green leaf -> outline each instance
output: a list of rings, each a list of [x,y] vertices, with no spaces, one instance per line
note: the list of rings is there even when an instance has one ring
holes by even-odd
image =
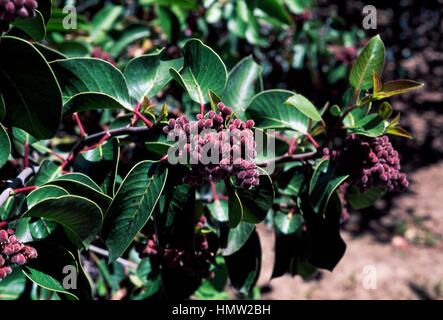
[[[362,192],[358,188],[354,186],[350,186],[346,194],[347,200],[352,207],[357,210],[363,209],[372,206],[376,200],[383,196],[386,192],[386,188],[378,186],[379,187],[372,187]]]
[[[18,38],[5,36],[1,38],[0,47],[0,52],[2,52],[2,58],[0,62],[0,84],[6,109],[6,114],[2,122],[7,126],[13,126],[18,127],[26,131],[38,139],[45,139],[52,138],[55,134],[57,130],[61,119],[62,101],[61,92],[55,77],[50,67],[44,58],[34,46],[27,42]]]
[[[413,139],[413,136],[409,132],[404,129],[400,127],[396,126],[397,127],[388,127],[385,133],[410,139]]]
[[[139,24],[134,24],[126,27],[119,37],[115,42],[108,50],[109,56],[116,58],[122,54],[131,44],[137,41],[150,36],[149,28],[145,25]]]
[[[274,217],[274,223],[275,225],[281,233],[287,235],[295,233],[299,228],[303,225],[304,221],[303,217],[299,214],[290,214],[279,212],[277,212]]]
[[[29,180],[28,185],[40,186],[54,179],[61,174],[61,172],[60,168],[56,164],[51,161],[46,159],[47,160],[43,160],[36,174]]]
[[[0,169],[7,162],[11,151],[11,145],[8,134],[7,133],[5,128],[0,123]]]
[[[243,294],[246,295],[250,294],[258,279],[261,267],[261,257],[262,255],[260,241],[257,232],[254,231],[240,250],[231,255],[225,257],[226,265],[228,269],[230,281],[233,287]]]
[[[13,268],[13,272],[0,282],[0,300],[4,301],[5,300],[17,300],[24,291],[26,283],[26,278],[20,270],[19,268]]]
[[[377,112],[380,116],[382,118],[385,120],[389,118],[392,114],[393,113],[393,109],[391,105],[387,102],[383,102],[379,107],[377,111]]]
[[[229,204],[228,206],[228,201],[220,200],[218,200],[218,199],[207,205],[208,208],[213,218],[219,222],[227,222],[229,219],[228,210]]]
[[[119,141],[116,137],[95,148],[81,153],[75,158],[74,165],[74,171],[85,174],[93,180],[107,195],[112,196],[114,195],[115,180],[117,174],[120,152],[119,145]]]
[[[298,94],[296,94],[292,96],[284,103],[291,106],[292,106],[296,108],[305,115],[309,118],[315,121],[321,121],[322,119],[320,114],[314,105],[306,98],[302,95]]]
[[[47,199],[52,198],[56,198],[61,196],[68,195],[68,192],[64,189],[60,187],[56,186],[44,186],[35,190],[30,193],[29,194],[26,199],[27,206],[28,210],[40,202]]]
[[[109,250],[109,261],[115,261],[127,249],[136,234],[141,230],[148,220],[157,204],[166,182],[168,170],[161,164],[147,160],[139,163],[129,172],[116,194],[107,212],[103,228],[102,235]]]
[[[212,91],[219,96],[223,91],[225,87],[227,79],[227,70],[221,58],[209,47],[205,45],[198,39],[192,39],[186,42],[183,48],[184,62],[183,68],[180,72],[173,68],[170,69],[170,73],[173,78],[186,89],[193,100],[202,104],[209,102],[209,98],[207,94],[210,89]]]
[[[42,15],[38,9],[34,12],[36,13],[34,17],[21,18],[17,18],[12,24],[14,26],[22,30],[28,35],[35,41],[40,41],[44,39],[46,35],[46,27],[44,19]]]
[[[43,55],[46,60],[46,61],[50,62],[61,59],[66,59],[67,57],[60,52],[54,49],[44,45],[40,43],[33,43],[34,47]]]
[[[30,242],[29,245],[33,246],[38,251],[38,258],[30,261],[21,269],[26,276],[26,277],[39,286],[48,290],[56,292],[65,295],[68,300],[78,300],[78,298],[76,290],[67,290],[62,285],[64,278],[68,275],[63,273],[64,266],[73,266],[78,273],[79,269],[78,264],[74,255],[69,251],[63,247],[55,243],[47,241]]]
[[[87,176],[82,174],[75,173],[73,174],[68,174],[60,176],[53,180],[47,183],[49,185],[53,185],[58,186],[64,189],[69,192],[69,194],[83,197],[92,201],[98,205],[101,208],[102,212],[106,212],[112,200],[112,198],[102,193],[100,188],[96,185],[94,181]]]
[[[357,121],[353,127],[348,130],[353,133],[370,137],[377,137],[383,135],[386,127],[384,119],[377,114],[373,113]]]
[[[138,101],[142,101],[143,97],[153,97],[168,84],[172,78],[169,73],[169,69],[173,68],[179,71],[182,66],[183,62],[182,58],[166,61],[161,60],[161,58],[163,51],[159,52],[140,56],[131,60],[128,64],[124,72],[128,84],[130,95]]]
[[[336,176],[335,165],[327,159],[322,159],[317,165],[314,170],[314,172],[310,182],[309,191],[309,195],[313,210],[320,215],[324,215],[327,206],[331,197],[335,191],[349,176]]]
[[[383,43],[379,35],[377,35],[370,39],[366,46],[359,55],[351,70],[349,79],[350,83],[357,91],[370,89],[373,85],[373,75],[380,76],[383,68],[385,57],[385,48]]]
[[[99,232],[102,222],[102,213],[100,209],[96,204],[89,200],[78,196],[69,195],[56,198],[51,198],[40,202],[24,213],[22,217],[38,217],[57,222],[62,225],[71,241],[79,247],[87,247]]]
[[[260,128],[267,129],[273,128],[280,129],[289,129],[304,133],[307,131],[309,120],[306,116],[295,107],[284,103],[288,100],[288,98],[294,95],[292,92],[284,90],[268,90],[260,93],[255,96],[246,110],[246,117],[254,119],[256,126]]]
[[[248,240],[252,233],[255,229],[255,225],[250,223],[242,222],[237,227],[229,229],[227,242],[225,246],[220,250],[220,254],[224,256],[228,256],[233,254],[240,250]]]
[[[118,69],[111,64],[100,59],[88,58],[68,58],[70,59],[58,60],[50,63],[53,69],[61,86],[65,103],[64,108],[64,114],[88,110],[108,108],[113,109],[125,108],[132,111],[128,90],[124,76]]]
[[[115,24],[125,9],[121,6],[109,5],[105,6],[96,14],[91,22],[91,29],[90,36],[92,40],[94,40],[103,35],[111,29]]]
[[[261,174],[259,177],[260,182],[258,186],[251,190],[246,190],[242,188],[236,188],[236,192],[239,198],[242,205],[243,212],[242,221],[255,224],[260,223],[266,216],[268,212],[272,205],[275,195],[273,186],[272,181],[269,175],[263,170],[261,170]]]
[[[379,92],[374,93],[374,99],[382,99],[396,95],[409,92],[423,87],[424,84],[422,83],[410,80],[396,80],[392,81],[389,81],[383,84]]]
[[[242,204],[238,195],[233,185],[228,181],[226,183],[226,187],[228,198],[228,208],[229,226],[230,228],[234,228],[239,225],[243,218],[243,209]]]
[[[171,6],[176,6],[180,7],[184,9],[194,9],[198,6],[194,0],[139,0],[139,4],[142,6],[148,6],[153,4]]]
[[[283,2],[279,0],[246,0],[250,3],[252,3],[266,14],[282,23],[287,25],[291,24],[291,20],[289,15],[284,6]]]
[[[342,208],[339,197],[337,193],[333,193],[325,211],[325,216],[321,216],[314,211],[309,202],[310,201],[303,200],[300,207],[306,222],[306,228],[309,235],[311,248],[308,261],[315,266],[319,268],[323,268],[332,271],[343,256],[346,250],[346,245],[340,235],[340,219],[342,211]]]
[[[262,80],[261,76],[262,72],[262,67],[257,64],[251,56],[248,56],[236,64],[233,69],[229,72],[226,86],[221,96],[222,101],[227,105],[231,107],[238,117],[244,118],[244,113],[253,96],[261,90],[262,84]]]

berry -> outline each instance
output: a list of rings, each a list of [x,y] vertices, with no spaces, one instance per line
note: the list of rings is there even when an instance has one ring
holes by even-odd
[[[179,146],[177,155],[185,157],[191,165],[191,172],[184,178],[184,182],[193,185],[200,185],[206,182],[223,180],[231,176],[236,178],[238,186],[248,189],[252,189],[259,184],[259,173],[254,162],[256,155],[256,145],[251,128],[255,125],[253,120],[248,120],[244,122],[239,119],[231,120],[232,109],[220,102],[217,106],[218,112],[210,111],[205,115],[197,114],[197,121],[191,121],[185,116],[181,116],[176,119],[170,119],[163,129],[164,134],[168,134],[168,138],[176,141],[182,139],[183,147]]]
[[[199,279],[211,278],[213,275],[210,271],[211,264],[214,260],[215,255],[209,243],[206,235],[198,233],[195,235],[194,246],[194,250],[190,251],[174,248],[163,248],[159,246],[154,235],[148,240],[144,248],[140,252],[140,257],[143,258],[148,257],[169,268],[172,269],[183,272]],[[197,232],[202,229],[206,222],[206,218],[202,216],[196,225]]]
[[[116,63],[107,52],[103,50],[99,47],[94,47],[92,51],[91,52],[91,57],[103,60],[108,62],[112,64],[112,65],[116,65]]]
[[[0,33],[8,31],[11,23],[17,18],[20,17],[22,18],[33,17],[35,16],[35,10],[38,6],[37,0],[0,0]]]
[[[37,258],[38,254],[36,249],[30,246],[25,245],[21,243],[15,235],[15,231],[12,229],[0,229],[0,280],[4,279],[7,276],[12,272],[12,266],[17,265],[22,265],[26,264],[29,260]]]
[[[384,186],[390,191],[401,191],[408,187],[409,183],[405,174],[400,172],[401,167],[397,152],[392,146],[387,136],[373,138],[363,137],[355,135],[350,135],[346,140],[346,147],[341,151],[339,161],[342,166],[351,176],[351,180],[363,191],[373,186]]]

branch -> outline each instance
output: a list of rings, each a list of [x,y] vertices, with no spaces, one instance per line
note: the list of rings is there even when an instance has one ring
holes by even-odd
[[[17,188],[23,187],[25,184],[27,179],[29,179],[36,171],[35,169],[28,167],[23,170],[15,179],[7,181],[6,189],[0,194],[0,207],[3,206],[9,197],[12,191]]]
[[[67,166],[75,159],[76,155],[83,151],[83,149],[97,143],[101,141],[105,138],[118,137],[116,136],[128,135],[133,136],[138,135],[142,135],[147,133],[152,129],[147,127],[126,127],[105,131],[99,132],[85,137],[76,144],[68,157],[62,165],[62,168],[65,168]]]
[[[271,163],[280,164],[294,161],[298,160],[302,160],[306,159],[311,158],[317,154],[317,151],[314,151],[310,152],[302,153],[300,154],[290,155],[287,153],[281,156],[268,160],[261,162],[259,162],[255,163],[259,166],[266,166],[270,164]]]
[[[88,248],[89,251],[93,252],[105,257],[109,257],[109,252],[106,250],[93,245],[90,245]],[[115,261],[126,267],[131,269],[135,269],[135,271],[138,267],[139,266],[135,263],[131,261],[126,260],[122,258],[119,258]]]

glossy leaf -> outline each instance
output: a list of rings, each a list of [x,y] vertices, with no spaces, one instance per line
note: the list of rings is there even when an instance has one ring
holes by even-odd
[[[242,220],[243,218],[243,207],[238,194],[237,193],[234,187],[230,182],[226,182],[226,186],[228,198],[228,206],[229,228],[233,228],[237,227]]]
[[[377,114],[373,113],[359,120],[355,123],[354,127],[349,129],[350,132],[371,137],[377,137],[383,135],[386,127],[384,119]]]
[[[111,64],[100,59],[88,58],[70,58],[63,60],[57,60],[50,63],[55,73],[62,89],[65,103],[64,108],[64,114],[88,110],[108,108],[115,109],[124,108],[132,110],[128,90],[123,74],[115,67]]]
[[[267,129],[273,128],[280,129],[289,129],[301,132],[303,133],[307,131],[309,119],[295,107],[285,104],[289,97],[293,96],[292,92],[284,90],[267,90],[256,95],[252,100],[246,111],[246,117],[254,119],[256,126],[260,128]]]
[[[131,60],[128,64],[124,72],[128,84],[130,95],[138,101],[142,101],[143,97],[153,97],[161,90],[165,87],[172,78],[169,73],[169,69],[172,68],[176,70],[180,70],[183,64],[183,59],[181,58],[167,61],[161,60],[162,51],[159,52],[140,56]]]
[[[109,4],[101,9],[94,17],[91,23],[91,30],[90,35],[92,39],[96,39],[106,32],[110,30],[115,24],[117,20],[123,12],[124,8],[121,6],[117,6]]]
[[[35,10],[35,16],[33,17],[21,18],[17,18],[12,24],[23,31],[28,35],[35,41],[40,41],[44,39],[46,35],[46,25],[42,14],[39,10]]]
[[[287,235],[289,234],[293,234],[295,232],[303,225],[304,221],[303,217],[299,214],[291,214],[279,212],[277,212],[274,217],[274,223],[280,232]]]
[[[19,268],[14,268],[12,273],[0,282],[0,300],[4,301],[7,300],[17,300],[24,291],[26,283],[26,278],[20,270]]]
[[[104,194],[99,187],[95,183],[95,182],[85,175],[77,173],[73,173],[71,174],[67,174],[60,176],[53,180],[48,183],[48,185],[53,185],[58,186],[64,189],[70,193],[68,194],[80,196],[88,199],[94,202],[101,208],[102,212],[106,212],[112,200],[112,198]]]
[[[385,53],[385,48],[383,43],[379,35],[377,35],[369,40],[365,47],[359,55],[351,70],[349,78],[350,83],[357,91],[370,89],[373,85],[373,75],[380,76],[384,65]]]
[[[393,81],[389,81],[383,84],[379,92],[374,94],[374,98],[378,99],[382,99],[396,95],[409,92],[421,88],[425,84],[410,80],[395,80]]]
[[[210,212],[213,218],[219,222],[227,222],[229,219],[228,210],[229,204],[228,206],[228,201],[222,200],[218,200],[218,199],[207,205]]]
[[[75,171],[86,175],[91,178],[104,193],[110,196],[114,196],[114,189],[117,172],[120,153],[119,144],[119,139],[114,138],[93,149],[81,153],[75,158],[74,165]]]
[[[362,193],[356,186],[350,186],[346,194],[347,201],[354,209],[358,210],[363,209],[369,207],[374,204],[374,202],[386,193],[386,189],[383,187],[372,187]]]
[[[325,215],[325,211],[331,197],[337,188],[346,180],[348,176],[336,176],[335,167],[331,161],[327,159],[324,159],[319,162],[315,168],[313,175],[310,182],[309,191],[310,200],[312,205],[312,209],[320,215],[322,216]]]
[[[292,106],[296,108],[302,113],[309,118],[315,121],[321,121],[322,119],[320,114],[314,105],[306,98],[302,95],[298,94],[296,94],[292,96],[284,103],[291,106]]]
[[[237,193],[242,205],[243,211],[242,221],[251,223],[256,224],[261,222],[266,216],[268,212],[272,205],[275,195],[273,186],[272,181],[269,175],[262,171],[259,177],[260,182],[258,186],[251,190],[246,190],[242,188],[236,188],[236,193]]]
[[[225,247],[220,250],[220,253],[224,256],[228,256],[233,254],[240,250],[248,240],[252,233],[255,229],[255,225],[249,223],[243,222],[234,228],[229,229],[227,242]]]
[[[60,187],[51,185],[49,186],[44,186],[37,189],[31,192],[26,198],[27,208],[29,209],[36,205],[38,203],[44,200],[51,198],[55,198],[69,194],[66,190]]]
[[[103,228],[102,235],[110,253],[109,260],[114,261],[125,251],[132,241],[134,237],[146,223],[151,215],[159,199],[165,185],[168,171],[163,165],[148,160],[139,163],[129,172],[116,194],[107,212]]]
[[[78,272],[78,264],[74,255],[70,251],[55,243],[47,241],[36,241],[29,244],[38,250],[38,258],[30,261],[22,269],[27,278],[41,287],[46,289],[66,296],[67,299],[72,300],[78,300],[76,290],[68,290],[63,287],[63,280],[67,275],[63,273],[65,266],[71,266]]]
[[[55,77],[49,65],[39,51],[29,43],[18,38],[6,36],[1,38],[0,47],[0,52],[2,52],[2,58],[0,62],[0,85],[6,109],[6,114],[2,122],[7,126],[12,126],[19,127],[38,139],[47,139],[52,137],[56,133],[61,119],[62,101],[61,92]]]
[[[186,42],[183,48],[184,62],[183,68],[180,72],[172,67],[170,70],[171,76],[181,85],[185,88],[193,100],[202,104],[209,102],[208,91],[211,90],[217,95],[221,94],[225,87],[227,79],[227,71],[223,62],[217,54],[210,48],[197,39],[192,39]]]
[[[241,249],[233,254],[225,257],[226,264],[228,269],[229,276],[232,286],[244,295],[250,294],[258,279],[261,267],[261,254],[262,256],[260,241],[257,233],[255,230]]]
[[[102,222],[102,213],[99,207],[93,202],[87,199],[77,196],[70,195],[56,198],[51,198],[40,202],[24,213],[23,217],[38,217],[57,222],[63,227],[70,240],[79,247],[87,247],[99,232]]]
[[[227,105],[231,107],[238,117],[244,118],[244,113],[254,95],[259,92],[262,86],[262,80],[261,76],[262,72],[262,67],[255,62],[251,55],[237,63],[229,73],[225,89],[221,95],[221,100]]]
[[[5,128],[0,124],[0,169],[7,162],[11,151],[11,145],[8,134],[7,133]]]

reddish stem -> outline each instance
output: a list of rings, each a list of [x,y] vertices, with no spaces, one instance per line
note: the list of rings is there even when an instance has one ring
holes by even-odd
[[[28,141],[26,141],[24,147],[24,158],[23,162],[24,168],[28,168],[29,166],[29,145]]]
[[[145,123],[147,127],[151,128],[153,125],[151,121],[146,118],[142,113],[141,115],[141,112],[135,109],[134,108],[133,113]]]
[[[74,112],[73,117],[74,121],[75,120],[80,131],[80,135],[81,137],[85,137],[87,135],[81,120],[77,112]]]
[[[65,160],[64,157],[63,157],[54,151],[48,148],[47,150],[48,152],[49,153],[54,156],[63,161]]]
[[[168,159],[168,155],[164,155],[160,160],[161,161],[166,161]]]
[[[28,187],[16,188],[18,189],[13,189],[13,193],[17,194],[19,193],[23,193],[27,192],[32,191],[38,188],[38,186],[26,186]]]
[[[142,104],[142,100],[141,102],[138,102],[134,110],[134,114],[131,121],[131,126],[135,126],[138,120],[138,116],[136,112],[140,110]]]
[[[308,133],[305,134],[310,141],[317,150],[319,146],[318,144],[312,136]]]
[[[210,182],[212,195],[214,202],[218,200],[217,191],[216,193],[216,188],[215,184],[211,178]]]
[[[6,221],[1,221],[0,224],[0,228],[2,228],[8,225],[9,223]]]
[[[86,147],[80,152],[85,152],[93,149],[96,148],[101,145],[108,140],[111,136],[112,135],[108,132],[106,132],[104,136],[95,144],[92,145],[88,147]]]
[[[296,150],[297,146],[297,139],[295,136],[290,142],[288,150],[288,155],[293,155]]]
[[[63,171],[68,164],[73,160],[74,155],[71,152],[68,156],[60,166],[60,170]]]

